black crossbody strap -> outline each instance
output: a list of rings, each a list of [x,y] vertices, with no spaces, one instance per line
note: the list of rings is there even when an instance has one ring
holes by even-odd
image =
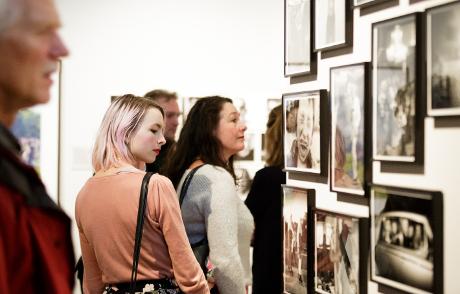
[[[186,177],[183,183],[180,194],[179,201],[180,207],[182,204],[189,186],[192,179],[194,175],[198,169],[205,165],[204,163],[203,165],[201,165],[192,169]]]
[[[139,200],[139,206],[138,210],[136,230],[135,237],[135,242],[133,256],[132,272],[131,277],[129,292],[130,294],[134,294],[135,284],[136,286],[138,264],[141,247],[141,242],[143,230],[144,216],[145,214],[146,202],[148,191],[148,187],[150,179],[153,174],[152,172],[147,172],[144,177],[142,182]]]

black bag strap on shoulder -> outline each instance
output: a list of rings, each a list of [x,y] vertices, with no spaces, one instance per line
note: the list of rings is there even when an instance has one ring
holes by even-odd
[[[203,164],[192,169],[186,177],[183,183],[180,194],[179,201],[180,207],[182,204],[189,186],[192,179],[194,175],[198,169],[205,165],[206,164]]]
[[[135,242],[133,256],[132,272],[131,277],[129,292],[130,294],[134,294],[135,284],[136,286],[138,264],[141,247],[141,242],[143,230],[144,216],[145,214],[146,202],[148,191],[148,187],[150,179],[153,174],[152,172],[147,172],[144,177],[142,182],[139,200],[139,206],[138,210],[136,230],[135,237]]]

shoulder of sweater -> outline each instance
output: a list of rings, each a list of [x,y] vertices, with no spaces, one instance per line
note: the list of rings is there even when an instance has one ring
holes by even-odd
[[[203,175],[211,179],[228,180],[232,182],[233,182],[233,178],[229,172],[223,168],[221,167],[209,164],[206,164],[198,170],[197,170],[196,174]]]

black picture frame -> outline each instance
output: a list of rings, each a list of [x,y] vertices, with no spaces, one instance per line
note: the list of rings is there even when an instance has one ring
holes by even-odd
[[[441,192],[435,191],[426,191],[377,185],[372,185],[370,195],[371,249],[371,280],[410,293],[443,293],[443,197]]]
[[[327,176],[328,168],[328,134],[329,124],[327,91],[323,89],[322,90],[298,92],[294,93],[283,94],[282,98],[283,112],[283,131],[284,171],[299,172],[323,176]]]
[[[371,150],[371,114],[370,91],[370,62],[359,63],[330,68],[330,89],[329,93],[330,119],[330,173],[331,177],[330,186],[331,191],[345,194],[362,195],[360,196],[368,195],[367,190],[367,184],[372,181]]]
[[[427,115],[432,117],[443,116],[460,116],[460,64],[457,53],[460,51],[460,39],[456,33],[445,33],[450,31],[454,32],[458,30],[458,20],[460,17],[460,1],[450,3],[434,7],[425,11],[426,26],[427,70],[426,82],[427,87],[426,91],[427,97]]]
[[[422,17],[422,13],[414,13],[372,24],[372,99],[373,103],[372,112],[372,137],[373,160],[406,163],[418,165],[423,165],[424,135],[424,125],[425,103],[423,86],[424,80],[424,64],[423,59],[424,49]]]
[[[284,77],[292,77],[306,75],[314,75],[317,71],[317,54],[313,51],[314,31],[314,0],[302,0],[298,1],[284,0]]]
[[[351,3],[351,0],[314,0],[314,16],[315,21],[314,28],[314,51],[328,51],[346,47],[352,46],[353,42],[353,11]]]
[[[311,293],[313,273],[312,260],[309,256],[313,249],[312,242],[308,241],[313,237],[310,229],[312,226],[312,210],[315,200],[315,189],[305,189],[286,185],[282,185],[282,195],[283,203],[282,207],[283,239],[282,243],[283,253],[283,293],[290,294],[305,293]],[[299,267],[301,273],[299,276]]]
[[[313,213],[314,243],[314,287],[315,293],[327,294],[332,293],[363,294],[367,293],[367,283],[368,277],[367,266],[368,244],[369,236],[368,231],[369,223],[367,217],[360,217],[314,208]]]

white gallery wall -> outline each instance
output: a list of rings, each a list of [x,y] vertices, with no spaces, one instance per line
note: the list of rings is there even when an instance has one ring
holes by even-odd
[[[127,93],[142,95],[150,89],[161,88],[177,91],[181,97],[211,95],[215,94],[246,99],[248,111],[247,122],[249,130],[259,132],[264,131],[266,99],[280,97],[282,93],[329,88],[329,68],[371,60],[371,23],[418,11],[449,1],[443,0],[429,0],[410,5],[408,0],[401,0],[398,6],[359,17],[359,9],[354,9],[354,45],[352,53],[322,60],[319,55],[317,78],[311,81],[290,84],[290,78],[283,78],[283,22],[284,0],[166,0],[104,0],[92,1],[56,0],[63,24],[62,35],[72,54],[62,63],[60,162],[60,203],[69,215],[74,219],[74,205],[76,196],[86,179],[91,176],[90,153],[99,124],[112,96]],[[460,198],[457,192],[460,175],[456,168],[460,166],[460,124],[458,118],[451,124],[441,126],[431,118],[425,118],[425,163],[423,169],[416,174],[404,172],[382,172],[379,161],[373,164],[373,181],[379,184],[420,189],[439,190],[444,193],[444,293],[460,293],[460,282],[457,269],[460,262],[460,237],[458,233]],[[337,201],[335,193],[330,192],[329,184],[307,182],[288,177],[288,184],[317,190],[317,206],[323,209],[364,216],[368,215],[367,207]],[[77,256],[80,255],[77,230],[74,223],[74,242]],[[369,281],[369,293],[377,293],[377,285]]]

